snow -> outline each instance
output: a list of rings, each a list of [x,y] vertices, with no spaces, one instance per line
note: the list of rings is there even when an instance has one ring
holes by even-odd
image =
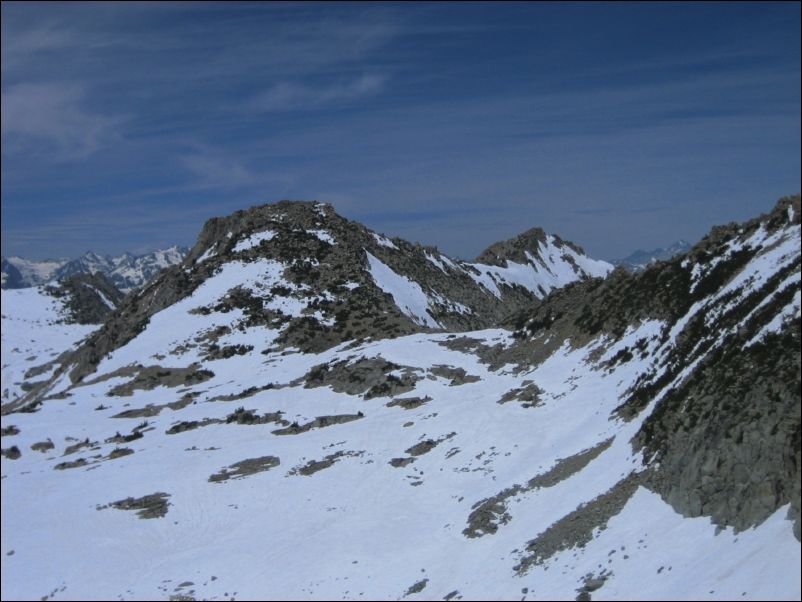
[[[636,360],[610,371],[589,369],[595,344],[576,350],[566,346],[528,374],[493,372],[475,356],[440,346],[448,334],[421,334],[314,354],[263,355],[255,353],[207,363],[216,378],[192,388],[199,393],[196,404],[149,418],[144,437],[127,445],[135,454],[77,469],[54,471],[69,437],[99,441],[100,449],[67,458],[107,455],[115,445],[101,443],[118,429],[121,433],[142,422],[108,418],[121,410],[174,399],[176,393],[166,388],[138,392],[135,399],[104,396],[118,378],[73,389],[76,405],[46,404],[39,413],[12,416],[21,433],[13,441],[25,451],[18,461],[3,461],[2,598],[35,598],[55,591],[54,599],[164,598],[175,593],[176,585],[189,580],[197,598],[280,599],[400,598],[417,580],[428,579],[426,588],[409,599],[439,599],[457,589],[464,599],[517,599],[527,587],[527,599],[573,599],[586,574],[599,572],[598,563],[613,573],[593,598],[792,599],[799,596],[799,548],[782,508],[757,529],[735,534],[729,529],[717,534],[707,518],[683,519],[654,494],[640,488],[619,514],[582,549],[568,549],[517,577],[513,571],[527,542],[570,511],[610,488],[637,464],[629,441],[645,414],[628,424],[607,418],[643,367]],[[315,364],[348,357],[380,357],[423,373],[436,364],[459,367],[482,380],[453,388],[442,378],[419,380],[412,395],[433,398],[413,411],[385,405],[387,398],[365,400],[323,388],[286,387]],[[522,493],[507,501],[510,520],[494,533],[472,540],[462,534],[474,504],[550,469],[558,462],[611,437],[614,443],[583,470],[552,486]],[[285,437],[271,435],[272,426],[217,424],[171,436],[164,431],[179,420],[224,419],[235,404],[205,400],[269,382],[281,385],[235,403],[260,412],[283,410],[287,420],[308,421],[316,416],[363,412],[364,419]],[[165,518],[142,520],[129,511],[96,508],[130,496],[137,497],[159,491],[171,494]],[[280,466],[242,479],[210,484],[208,476],[240,460],[267,455],[280,457]],[[202,291],[186,307],[216,298],[238,271],[247,270],[246,281],[277,276],[280,267],[262,263],[258,269],[245,264],[222,270],[213,291]],[[526,409],[515,402],[499,405],[494,401],[525,378],[543,388],[543,404]],[[405,468],[393,468],[387,462],[426,438],[438,439],[455,434]],[[659,321],[632,328],[599,359],[661,330]],[[339,451],[346,452],[333,466],[310,476],[291,475],[292,469]],[[490,345],[511,340],[509,331],[494,329],[465,334]],[[265,331],[233,332],[227,343],[262,340]],[[57,444],[52,454],[30,453],[29,444],[49,438]],[[159,320],[142,333],[155,345],[163,323]],[[14,520],[22,507],[27,520]],[[93,411],[101,401],[109,410]]]
[[[268,241],[275,237],[276,232],[271,230],[265,230],[267,231],[258,232],[250,235],[238,242],[233,249],[233,253],[242,252],[257,246],[261,244],[262,241]]]
[[[799,570],[787,570],[800,562],[800,545],[788,532],[787,506],[779,509],[760,527],[736,534],[729,527],[718,534],[708,518],[683,518],[662,501],[658,495],[640,487],[619,514],[611,519],[606,530],[599,531],[577,560],[575,551],[566,551],[551,560],[546,567],[539,567],[528,576],[533,583],[532,596],[541,599],[556,599],[564,595],[565,570],[580,583],[584,574],[599,574],[598,559],[606,559],[602,568],[611,574],[602,588],[593,594],[594,599],[632,600],[637,599],[666,599],[667,593],[673,600],[733,600],[742,599],[787,600],[800,599]],[[787,559],[788,564],[773,562],[780,557]]]
[[[406,277],[396,273],[370,253],[366,252],[369,264],[369,270],[374,281],[379,288],[393,297],[395,303],[402,312],[413,320],[416,324],[433,328],[441,327],[428,312],[430,302],[420,285]]]
[[[441,259],[445,259],[441,256],[439,258],[429,254],[430,253],[425,253],[426,259],[434,265],[444,273],[448,273],[446,267],[446,263]],[[453,266],[453,262],[451,265]]]
[[[49,295],[41,288],[26,288],[13,290],[2,290],[2,343],[0,352],[2,367],[2,402],[6,403],[22,395],[21,383],[25,380],[24,375],[29,369],[47,363],[72,347],[100,326],[92,325],[64,324],[67,314],[62,301]],[[56,366],[31,380],[44,381]]]
[[[613,269],[612,265],[602,261],[594,260],[578,253],[568,246],[558,246],[553,236],[547,234],[545,242],[539,242],[539,252],[537,257],[526,251],[527,264],[508,261],[506,267],[474,263],[465,264],[479,271],[479,275],[469,269],[465,271],[470,277],[497,297],[501,297],[500,285],[510,286],[517,285],[524,287],[539,298],[544,298],[552,289],[561,287],[582,277],[603,277]]]
[[[336,244],[335,240],[328,231],[320,229],[314,230],[308,230],[307,232],[314,235],[319,239],[330,244]]]
[[[6,258],[9,263],[17,268],[23,278],[36,284],[40,284],[47,281],[51,278],[58,268],[62,267],[68,260],[64,259],[37,261],[29,260],[14,256]]]
[[[763,340],[768,333],[779,332],[787,321],[796,318],[800,318],[801,302],[801,294],[799,289],[794,294],[792,301],[788,304],[765,325],[761,329],[745,346],[747,347],[752,345],[759,341]],[[799,279],[797,274],[797,281]]]
[[[538,364],[523,370],[511,365],[494,370],[477,355],[443,346],[456,335],[440,332],[340,345],[322,352],[269,351],[280,331],[263,326],[242,328],[242,310],[197,312],[198,307],[213,308],[234,286],[248,289],[268,306],[292,316],[308,315],[309,290],[284,280],[285,264],[270,259],[226,262],[188,297],[155,314],[135,338],[100,361],[97,371],[63,401],[50,400],[37,412],[2,416],[3,427],[14,424],[21,433],[3,439],[3,446],[17,445],[23,452],[19,460],[2,459],[1,591],[3,599],[163,599],[191,592],[196,599],[441,599],[456,590],[463,599],[574,599],[586,576],[605,570],[608,578],[592,599],[756,600],[800,599],[800,549],[784,506],[756,528],[737,533],[713,526],[708,518],[683,518],[652,491],[641,487],[585,546],[563,550],[519,575],[515,570],[529,541],[642,466],[630,442],[659,400],[700,362],[699,357],[655,395],[653,402],[627,423],[612,414],[642,375],[656,370],[684,326],[698,311],[718,311],[732,295],[758,290],[777,270],[799,261],[798,228],[786,236],[758,235],[761,250],[720,293],[697,303],[674,326],[654,319],[631,325],[618,339],[605,335],[576,348],[569,340]],[[3,388],[26,368],[23,359],[32,349],[68,348],[79,334],[61,323],[63,307],[37,289],[3,291]],[[382,358],[419,377],[412,390],[397,397],[431,398],[414,409],[386,405],[392,398],[349,395],[327,387],[306,388],[301,376],[323,362],[354,362],[361,358]],[[494,533],[471,539],[462,534],[476,505],[554,468],[558,462],[609,441],[609,445],[583,468],[548,486],[518,490],[504,501],[508,518]],[[468,310],[435,291],[427,291],[367,253],[369,273],[405,314],[423,326],[439,327],[428,312],[433,305]],[[131,364],[187,367],[196,362],[215,376],[202,383],[134,391],[133,396],[109,396],[108,390],[132,377],[99,378]],[[576,274],[549,241],[529,262],[481,272],[486,281],[545,287]],[[286,421],[303,424],[319,416],[363,413],[358,420],[283,437],[270,433],[279,426],[225,424],[226,417],[238,406],[261,413],[282,411]],[[121,411],[177,401],[190,392],[194,403],[149,417],[143,437],[124,445],[136,453],[113,460],[103,460],[117,445],[105,441],[117,431],[126,434],[143,420],[112,418]],[[166,517],[145,520],[107,505],[113,501],[167,492],[170,505]],[[281,464],[267,471],[217,484],[208,477],[239,461],[268,455],[279,457]],[[217,344],[253,346],[249,353],[209,362],[198,347],[204,335],[221,326],[230,328]],[[489,347],[514,345],[511,331],[498,328],[459,334]],[[404,467],[388,464],[412,446],[429,439],[442,442]],[[529,382],[542,390],[534,407],[500,398]],[[480,379],[457,386],[430,371],[443,364]],[[305,477],[293,469],[342,451],[332,466]],[[800,314],[798,287],[792,301],[765,328],[779,328],[784,320]],[[222,420],[171,436],[165,432],[178,421]],[[647,355],[611,365],[609,359],[641,342]],[[760,301],[764,307],[777,292],[800,283],[797,270]],[[63,458],[65,447],[87,437],[98,445]],[[59,471],[56,463],[86,457],[89,466]],[[57,446],[48,454],[31,451],[31,444],[49,439]],[[219,400],[252,387],[260,390],[234,401]],[[405,596],[410,586],[426,578],[424,590]],[[275,284],[291,289],[288,295],[270,295]],[[52,389],[61,391],[70,384],[66,373]]]
[[[205,261],[210,258],[216,254],[216,252],[213,245],[206,250],[195,262],[199,264]]]
[[[116,305],[101,291],[97,288],[89,284],[85,284],[89,289],[94,291],[105,305],[112,310],[116,309]]]
[[[399,250],[398,248],[392,241],[385,237],[375,233],[372,234],[377,243],[381,246],[397,250]]]

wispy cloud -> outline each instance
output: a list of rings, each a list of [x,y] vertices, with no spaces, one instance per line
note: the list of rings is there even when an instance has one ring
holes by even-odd
[[[315,85],[287,82],[279,83],[252,99],[247,105],[251,109],[263,112],[312,109],[337,105],[346,104],[367,97],[374,96],[382,91],[388,76],[376,74],[365,74],[353,79],[340,81],[327,85]]]
[[[799,167],[799,7],[792,4],[713,3],[677,11],[670,6],[497,3],[450,4],[288,3],[52,3],[2,3],[2,175],[3,249],[16,253],[41,253],[39,246],[83,246],[86,239],[106,241],[100,251],[119,252],[154,237],[189,243],[203,217],[283,198],[333,200],[351,218],[470,257],[482,246],[536,224],[608,255],[625,255],[657,228],[689,239],[699,230],[688,230],[689,208],[701,198],[711,209],[705,219],[735,219],[734,206],[751,215],[750,199],[798,189]]]
[[[81,87],[73,84],[51,83],[20,83],[2,91],[2,123],[1,127],[4,152],[31,152],[38,155],[47,154],[59,160],[85,159],[115,139],[121,122],[119,117],[100,114],[88,110],[84,104],[85,94]]]
[[[2,70],[4,74],[18,68],[23,68],[27,62],[34,60],[41,52],[58,50],[70,46],[74,43],[74,38],[70,33],[51,24],[42,24],[17,32],[3,31],[2,51],[3,55],[2,64]]]
[[[201,188],[236,188],[253,186],[257,181],[257,176],[240,162],[210,149],[202,149],[180,157],[180,162],[194,177],[194,184]]]
[[[255,191],[269,189],[274,192],[286,189],[295,182],[294,176],[288,171],[277,172],[265,168],[255,169],[248,165],[240,158],[235,157],[223,150],[201,145],[180,156],[178,161],[193,177],[180,188],[181,192],[194,191]]]

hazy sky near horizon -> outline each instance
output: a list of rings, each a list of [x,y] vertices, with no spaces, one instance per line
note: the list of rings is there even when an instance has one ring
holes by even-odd
[[[2,3],[2,254],[35,258],[75,256],[89,249],[101,253],[142,252],[175,244],[192,245],[204,220],[268,201],[299,199],[332,202],[339,213],[381,232],[436,246],[453,255],[470,259],[491,243],[537,226],[582,245],[594,257],[610,259],[684,239],[696,241],[714,224],[747,219],[770,209],[778,197],[800,191],[800,3],[789,3],[380,3],[75,3]]]

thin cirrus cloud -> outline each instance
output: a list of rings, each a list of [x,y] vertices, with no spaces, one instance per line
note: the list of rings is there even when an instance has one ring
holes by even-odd
[[[447,252],[471,258],[489,243],[536,224],[581,244],[598,257],[624,256],[659,232],[665,239],[692,238],[713,223],[755,215],[755,203],[799,188],[799,55],[798,4],[693,4],[682,10],[666,5],[596,5],[501,3],[437,4],[127,3],[46,5],[31,2],[2,4],[2,171],[3,253],[58,256],[84,251],[90,238],[99,252],[118,253],[157,239],[189,244],[206,217],[282,198],[335,200],[339,211],[374,228],[440,246]]]
[[[294,183],[294,177],[288,172],[276,172],[266,169],[257,170],[248,165],[245,161],[224,151],[206,147],[198,147],[182,155],[179,160],[184,169],[190,174],[190,180],[181,186],[182,191],[215,191],[256,190],[268,187],[272,190],[285,190]]]
[[[335,105],[339,105],[374,96],[382,92],[388,79],[386,75],[378,74],[365,74],[353,79],[340,81],[326,85],[316,85],[303,83],[285,82],[280,82],[252,99],[247,103],[247,107],[253,110],[263,112],[314,109]]]
[[[26,152],[58,159],[85,159],[116,138],[121,117],[109,116],[89,111],[84,104],[85,93],[80,85],[53,82],[35,83],[26,83],[15,84],[2,92],[2,145],[13,152]]]

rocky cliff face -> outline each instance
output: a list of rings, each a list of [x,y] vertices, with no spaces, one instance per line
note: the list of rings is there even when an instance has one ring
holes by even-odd
[[[618,269],[603,281],[580,282],[556,293],[534,311],[518,316],[520,347],[506,354],[521,363],[540,360],[566,341],[578,346],[601,336],[619,340],[635,325],[657,320],[661,327],[654,341],[641,340],[621,351],[615,362],[624,363],[647,355],[648,346],[657,342],[659,351],[651,356],[651,368],[640,376],[617,411],[628,420],[649,408],[651,412],[632,442],[653,469],[647,482],[686,516],[710,515],[717,523],[734,525],[742,529],[758,524],[779,507],[791,502],[797,538],[799,534],[800,476],[800,197],[781,198],[773,211],[748,222],[717,227],[685,255],[650,267],[634,275]]]

